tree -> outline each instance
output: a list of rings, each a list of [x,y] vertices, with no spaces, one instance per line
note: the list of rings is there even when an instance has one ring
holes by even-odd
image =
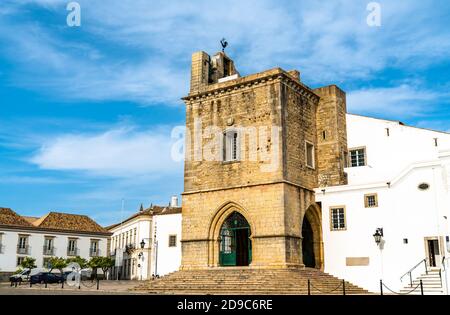
[[[112,258],[108,257],[93,257],[89,262],[89,266],[93,269],[95,277],[96,279],[97,277],[97,272],[99,267],[103,272],[104,277],[106,278],[106,273],[107,275],[108,270],[114,266],[115,262]]]
[[[54,269],[56,269],[60,271],[61,275],[63,274],[63,269],[67,267],[68,263],[67,263],[66,259],[65,259],[61,257],[60,258],[56,257],[52,257],[48,260],[49,268],[48,267],[50,273]]]
[[[24,269],[33,269],[37,267],[35,261],[36,263],[36,259],[31,257],[25,257],[23,261],[21,262],[20,267]]]
[[[77,263],[80,267],[82,269],[83,269],[89,266],[88,261],[86,259],[82,258],[79,256],[75,257],[65,259],[67,264],[73,263]]]
[[[115,266],[115,260],[110,257],[101,257],[103,258],[101,263],[101,267],[100,268],[102,269],[105,279],[108,271]]]

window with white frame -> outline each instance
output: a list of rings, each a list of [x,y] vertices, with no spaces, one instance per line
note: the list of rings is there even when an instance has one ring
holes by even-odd
[[[97,240],[91,240],[90,249],[90,256],[93,257],[98,256],[99,252],[99,241]]]
[[[27,235],[19,235],[17,249],[17,253],[20,254],[29,254],[29,249],[28,242],[29,236]]]
[[[224,135],[224,161],[228,162],[231,161],[237,161],[240,159],[239,140],[239,134],[237,131],[233,130],[234,131],[227,131]]]
[[[349,166],[352,167],[357,167],[366,166],[367,163],[366,158],[366,149],[364,148],[355,148],[349,150]]]
[[[315,168],[315,154],[314,145],[311,143],[306,141],[305,144],[305,145],[306,165],[310,168]]]
[[[77,254],[77,240],[75,239],[69,239],[68,244],[68,251],[67,255],[70,256],[76,256]]]
[[[44,244],[43,254],[46,255],[53,255],[54,253],[53,249],[54,247],[54,241],[53,237],[45,237]]]
[[[345,230],[346,228],[345,207],[341,206],[343,207],[333,207],[330,209],[331,229],[333,231]]]

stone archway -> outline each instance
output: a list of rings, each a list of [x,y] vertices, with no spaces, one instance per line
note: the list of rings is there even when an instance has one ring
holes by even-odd
[[[303,218],[302,225],[302,248],[303,264],[307,267],[316,268],[322,270],[324,269],[323,248],[323,241],[321,219],[321,210],[318,204],[313,204],[307,209]]]
[[[252,259],[252,235],[254,235],[254,227],[246,210],[241,206],[234,202],[227,202],[219,207],[212,219],[210,225],[208,240],[208,266],[212,267],[227,266],[250,266]],[[232,245],[236,246],[236,264],[223,264],[221,253],[226,249],[224,246],[229,246],[225,242],[224,238],[228,238],[228,242],[232,242]],[[235,225],[234,220],[239,218],[241,222]],[[245,255],[244,251],[247,251],[247,255]]]
[[[220,237],[219,260],[220,266],[249,266],[252,258],[252,250],[250,237],[251,235],[251,230],[246,218],[239,213],[235,211],[226,219],[221,228]]]

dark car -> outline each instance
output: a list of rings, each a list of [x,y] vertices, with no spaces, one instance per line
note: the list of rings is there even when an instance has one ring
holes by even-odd
[[[61,275],[53,273],[43,272],[38,273],[38,274],[31,276],[30,281],[31,284],[44,283],[50,283],[48,284],[55,283],[61,283],[65,280],[64,279]]]

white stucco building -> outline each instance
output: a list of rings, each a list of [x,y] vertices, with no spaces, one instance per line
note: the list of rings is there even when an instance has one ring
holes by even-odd
[[[150,206],[147,210],[141,207],[140,211],[122,222],[109,227],[108,230],[112,233],[111,242],[111,256],[116,259],[116,266],[111,274],[117,279],[144,280],[151,279],[154,275],[163,276],[167,274],[178,270],[181,263],[181,211],[176,197],[172,197],[170,205],[165,207],[159,206]]]
[[[0,208],[0,277],[5,278],[16,271],[25,257],[31,257],[36,259],[37,268],[46,268],[48,259],[52,257],[61,257],[65,258],[78,256],[88,260],[93,257],[98,256],[107,256],[108,241],[110,233],[87,216],[52,212],[40,218],[21,216],[9,208]]]
[[[449,192],[450,174],[450,134],[407,126],[397,121],[391,121],[347,114],[347,127],[349,156],[346,171],[348,175],[348,185],[316,189],[316,200],[322,205],[322,219],[325,272],[345,279],[373,292],[380,292],[380,279],[393,290],[400,290],[409,284],[410,275],[406,273],[412,269],[411,276],[413,280],[425,272],[425,264],[420,261],[425,260],[429,269],[441,270],[444,292],[446,274],[441,267],[443,259],[449,255],[450,247],[449,242],[450,196]],[[378,228],[383,229],[383,239],[380,247],[375,243],[374,234]]]

